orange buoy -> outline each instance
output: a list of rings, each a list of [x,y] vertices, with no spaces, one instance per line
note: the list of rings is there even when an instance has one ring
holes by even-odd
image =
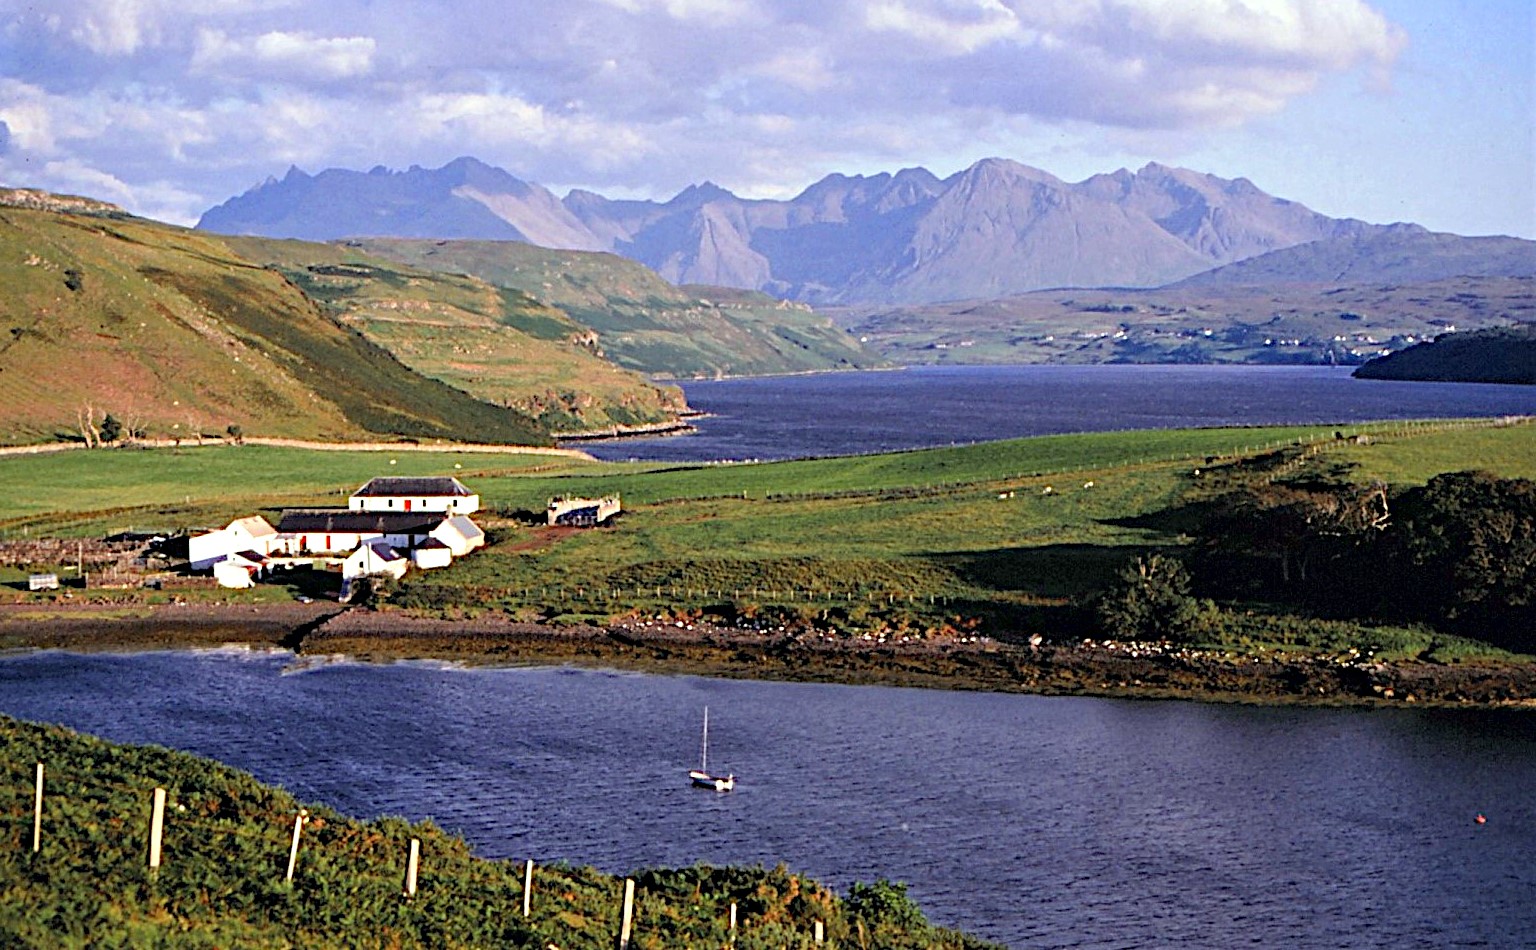
[[[1487,819],[1483,814],[1480,813],[1475,816],[1475,823],[1480,825],[1485,824]]]

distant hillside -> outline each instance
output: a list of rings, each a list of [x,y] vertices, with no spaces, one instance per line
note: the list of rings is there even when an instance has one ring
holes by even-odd
[[[1006,160],[989,158],[943,180],[920,168],[872,176],[829,175],[788,201],[744,200],[712,184],[691,186],[666,202],[615,200],[579,190],[558,201],[549,191],[467,157],[435,170],[349,172],[332,168],[313,176],[294,169],[206,212],[198,227],[225,233],[320,239],[383,237],[514,239],[559,249],[606,250],[640,261],[673,283],[733,286],[818,304],[916,303],[1000,296],[1063,286],[1155,286],[1277,249],[1324,239],[1353,238],[1379,230],[1361,221],[1334,219],[1265,193],[1243,178],[1232,180],[1154,164],[1067,183],[1045,172]]]
[[[1298,284],[1420,283],[1458,277],[1536,277],[1536,242],[1508,237],[1470,237],[1428,232],[1413,226],[1397,226],[1342,238],[1320,240],[1264,254],[1191,277],[1173,286],[1201,290],[1246,286],[1276,286]]]
[[[659,386],[605,358],[593,332],[559,309],[541,303],[516,290],[497,287],[470,275],[414,267],[352,246],[254,238],[230,238],[226,241],[244,256],[281,272],[345,326],[351,327],[419,373],[444,382],[484,400],[518,409],[556,432],[589,432],[627,426],[673,423],[688,408],[680,389]]]
[[[1454,330],[1501,326],[1536,319],[1536,277],[1459,277],[1412,284],[1373,283],[1205,286],[1187,282],[1156,290],[1072,290],[1044,291],[994,300],[913,306],[849,308],[831,312],[834,318],[887,358],[904,363],[1235,363],[1352,365]]]
[[[591,344],[620,367],[663,376],[751,375],[861,368],[881,365],[881,360],[806,305],[785,302],[758,293],[715,287],[675,287],[644,266],[614,255],[550,250],[519,242],[458,241],[442,242],[375,239],[345,242],[345,247],[420,268],[453,274],[468,274],[518,297],[555,309],[592,334]],[[550,333],[565,332],[548,324]]]
[[[547,432],[523,413],[492,405],[413,371],[360,334],[337,323],[286,277],[243,258],[215,236],[114,214],[95,203],[69,214],[27,201],[0,208],[0,382],[0,442],[15,444],[81,437],[81,423],[98,424],[110,412],[126,429],[151,437],[196,439],[203,434],[222,435],[232,428],[245,434],[339,441],[393,437],[535,444],[548,443]]]
[[[1536,323],[1524,323],[1514,326],[1448,334],[1374,360],[1358,368],[1352,375],[1364,379],[1536,384]]]

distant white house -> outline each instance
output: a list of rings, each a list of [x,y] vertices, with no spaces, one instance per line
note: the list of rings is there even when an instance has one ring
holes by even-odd
[[[395,579],[402,577],[410,565],[410,560],[385,541],[373,541],[358,546],[356,550],[344,560],[342,567],[343,580],[350,580],[364,576],[387,575]]]
[[[194,570],[210,570],[216,563],[226,560],[232,555],[243,552],[253,552],[264,557],[271,553],[278,537],[278,531],[264,517],[257,515],[237,519],[224,528],[189,538],[188,545],[189,566]]]
[[[212,565],[213,576],[222,588],[248,588],[254,586],[255,580],[266,567],[268,560],[266,556],[254,551],[234,552]]]
[[[429,537],[426,541],[410,551],[410,561],[417,569],[428,570],[450,566],[454,556],[452,551],[447,543],[434,537]]]
[[[410,513],[429,512],[442,512],[465,515],[478,511],[480,504],[479,496],[453,477],[402,477],[389,476],[373,478],[350,497],[349,509],[357,511],[396,512]]]
[[[469,518],[464,516],[454,516],[444,520],[440,525],[431,532],[430,538],[442,542],[450,551],[453,557],[461,557],[486,544],[485,532]]]

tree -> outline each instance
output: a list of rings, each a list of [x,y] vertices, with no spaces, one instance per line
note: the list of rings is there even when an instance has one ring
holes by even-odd
[[[112,443],[117,441],[123,433],[122,423],[109,412],[103,419],[99,431],[99,438],[102,443]]]
[[[1183,563],[1176,558],[1153,554],[1130,562],[1117,574],[1116,581],[1098,600],[1097,612],[1105,632],[1114,638],[1140,640],[1161,639],[1186,640],[1203,631],[1209,625],[1209,616],[1214,607],[1193,597],[1190,592],[1191,579]]]
[[[1421,488],[1405,491],[1397,506],[1400,516],[1388,535],[1384,561],[1394,568],[1392,603],[1415,619],[1443,620],[1473,636],[1513,649],[1536,650],[1536,521],[1536,482],[1524,479],[1502,479],[1488,473],[1471,471],[1438,475]]]

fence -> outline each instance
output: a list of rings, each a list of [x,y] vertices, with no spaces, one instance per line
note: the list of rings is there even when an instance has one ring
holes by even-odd
[[[178,855],[165,849],[167,828],[175,828],[184,834],[204,830],[211,842],[215,836],[234,836],[270,846],[274,879],[279,878],[277,867],[283,868],[280,877],[284,885],[292,885],[304,872],[304,831],[311,821],[309,810],[300,807],[293,812],[291,830],[277,833],[232,826],[228,821],[190,816],[164,786],[156,786],[147,793],[148,829],[143,842],[143,867],[153,880]],[[62,796],[47,793],[49,774],[45,762],[36,762],[31,800],[29,855],[41,855],[49,846],[48,805]],[[412,835],[405,846],[399,878],[400,900],[409,904],[419,896],[423,877],[431,874],[431,855],[424,852],[422,839]],[[634,879],[623,878],[619,922],[615,942],[619,950],[628,950],[637,928],[639,900]],[[536,863],[530,858],[522,863],[520,881],[520,909],[524,920],[534,917],[536,886]],[[724,922],[728,944],[734,947],[742,921],[737,902],[730,902]],[[134,816],[110,815],[103,823],[122,829],[125,834],[144,817],[142,812]],[[90,791],[144,794],[143,787],[96,783]],[[365,880],[388,880],[357,866],[347,871],[350,878]],[[812,944],[826,943],[824,921],[812,920]],[[102,803],[89,793],[75,800],[100,807]],[[183,836],[181,851],[188,850]]]

